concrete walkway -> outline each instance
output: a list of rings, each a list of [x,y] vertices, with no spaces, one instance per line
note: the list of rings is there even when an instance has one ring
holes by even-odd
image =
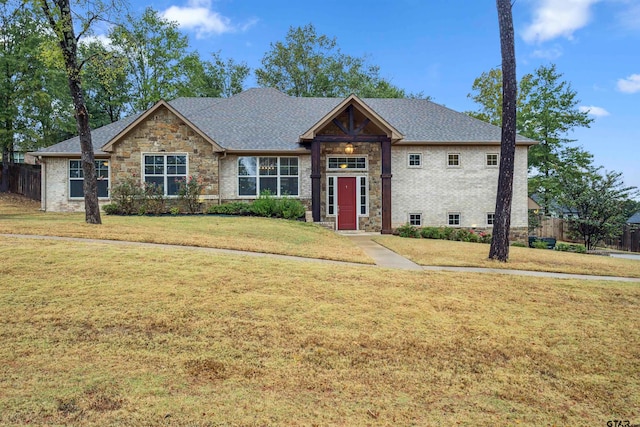
[[[150,243],[80,238],[51,236],[11,234],[0,234],[0,237],[82,242],[141,247],[179,249],[213,253],[259,257],[267,257],[291,261],[302,261],[341,265],[347,265],[365,267],[376,267],[398,269],[414,271],[444,271],[470,273],[515,275],[524,276],[569,279],[635,282],[640,283],[640,278],[632,278],[605,276],[599,276],[559,273],[472,267],[421,266],[409,260],[373,241],[372,237],[379,234],[371,233],[346,234],[342,234],[347,237],[373,259],[375,265],[326,260],[293,256],[225,249]]]
[[[358,234],[340,233],[344,236],[350,238],[352,242],[360,247],[369,256],[373,259],[377,266],[381,267],[411,270],[444,271],[471,273],[484,273],[525,276],[568,279],[640,282],[640,278],[631,278],[608,276],[600,276],[576,274],[533,271],[491,268],[469,267],[425,266],[421,266],[405,258],[372,240],[372,236],[379,235],[376,233],[362,233]]]

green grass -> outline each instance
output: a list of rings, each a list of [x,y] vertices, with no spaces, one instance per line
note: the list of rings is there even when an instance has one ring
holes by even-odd
[[[0,238],[0,361],[0,425],[186,425],[203,426],[226,425],[605,425],[609,419],[639,420],[640,382],[640,288],[638,284],[427,272],[408,272],[247,257],[209,254],[179,249],[145,248],[88,243]]]
[[[494,268],[594,275],[640,278],[640,261],[595,255],[562,252],[550,250],[517,247],[510,247],[509,260],[506,264],[488,259],[489,245],[483,244],[430,239],[417,239],[403,238],[396,236],[378,236],[373,239],[384,246],[408,258],[421,265]]]

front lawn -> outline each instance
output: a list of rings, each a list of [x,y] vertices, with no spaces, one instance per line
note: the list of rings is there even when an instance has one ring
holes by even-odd
[[[525,270],[580,274],[627,277],[640,277],[640,262],[633,260],[594,255],[580,254],[541,249],[535,249],[519,247],[510,247],[510,257],[507,263],[492,261],[488,259],[490,245],[486,244],[461,242],[444,240],[403,238],[396,236],[380,236],[373,239],[378,243],[408,258],[421,265],[444,266],[478,267]]]
[[[639,284],[434,272],[410,272],[374,269],[202,253],[174,248],[144,248],[91,243],[0,238],[0,361],[0,425],[291,426],[314,425],[374,426],[419,425],[556,425],[605,426],[610,419],[640,421],[640,288]]]
[[[346,238],[316,225],[297,221],[251,217],[193,216],[110,216],[102,213],[103,225],[89,225],[84,222],[84,213],[47,213],[39,211],[40,204],[14,195],[0,193],[0,233],[27,234],[145,242],[241,250],[371,264],[372,260]]]

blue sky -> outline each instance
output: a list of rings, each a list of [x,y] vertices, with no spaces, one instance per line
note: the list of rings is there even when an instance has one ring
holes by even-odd
[[[210,52],[220,51],[222,56],[245,62],[253,69],[260,67],[262,58],[272,42],[283,40],[289,28],[312,23],[319,34],[335,37],[342,51],[353,56],[367,56],[369,62],[380,66],[382,76],[409,92],[423,92],[433,97],[434,101],[459,111],[475,110],[476,106],[467,97],[474,79],[484,72],[501,64],[495,0],[436,0],[305,1],[255,0],[158,0],[151,4],[168,19],[178,22],[182,31],[189,36],[192,48],[206,58]],[[640,86],[640,0],[516,0],[513,8],[518,78],[541,65],[556,64],[558,70],[577,92],[581,107],[589,110],[595,120],[590,128],[573,131],[569,136],[595,156],[594,163],[623,173],[626,184],[640,187]],[[139,12],[152,3],[142,0],[131,4],[132,12]],[[257,86],[252,75],[247,87]]]

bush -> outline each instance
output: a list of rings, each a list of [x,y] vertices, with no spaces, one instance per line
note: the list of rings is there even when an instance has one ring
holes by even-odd
[[[116,215],[120,213],[119,207],[114,203],[109,203],[111,204],[106,204],[102,206],[102,208],[107,215]]]
[[[560,251],[570,252],[581,253],[586,253],[586,248],[584,245],[580,244],[575,244],[557,243],[555,249],[555,250]]]
[[[111,192],[111,200],[117,207],[119,214],[128,215],[137,214],[144,199],[144,190],[139,181],[132,177],[130,177],[125,179],[114,187]]]
[[[276,215],[285,219],[295,220],[305,215],[305,207],[299,200],[286,197],[278,200],[276,206]]]
[[[409,224],[406,224],[399,227],[398,227],[397,231],[399,236],[402,237],[414,238],[418,238],[420,237],[420,233],[418,229],[416,227]]]
[[[181,203],[187,212],[192,213],[198,213],[200,209],[200,200],[199,202],[200,195],[204,186],[202,180],[193,176],[189,176],[188,178],[180,181],[179,183],[178,196]]]
[[[251,212],[250,205],[245,202],[235,201],[237,202],[232,202],[209,206],[207,210],[208,215],[209,214],[238,215],[247,215]]]
[[[519,241],[515,241],[511,243],[511,246],[518,247],[526,247],[528,246],[524,243]]]
[[[271,217],[276,215],[277,209],[277,201],[272,195],[270,191],[266,190],[261,193],[258,199],[255,200],[250,206],[251,212],[258,216],[267,217]]]
[[[548,249],[548,243],[544,241],[540,240],[536,240],[532,242],[532,247],[536,249]]]
[[[443,239],[444,237],[443,229],[438,227],[425,227],[420,230],[420,233],[423,238],[432,239]]]
[[[149,214],[158,215],[162,214],[166,212],[166,200],[162,188],[155,184],[145,184],[144,191],[144,199],[142,205],[143,205],[139,212],[141,214]]]
[[[442,231],[443,235],[443,238],[447,240],[457,240],[455,239],[456,233],[456,229],[454,228],[448,227],[444,227]]]

